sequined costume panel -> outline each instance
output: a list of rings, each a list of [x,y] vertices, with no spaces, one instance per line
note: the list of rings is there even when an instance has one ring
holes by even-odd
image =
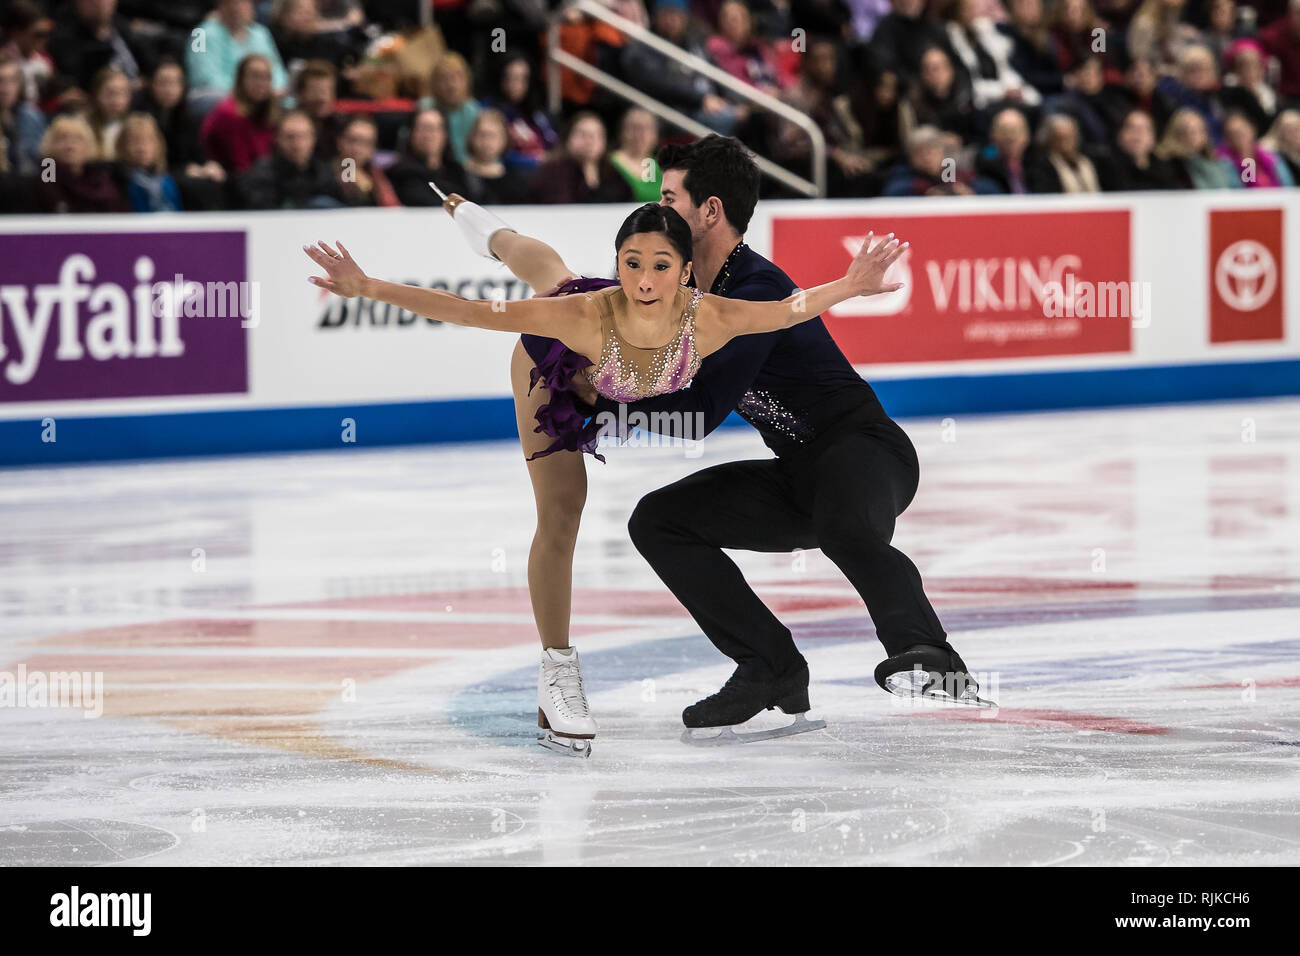
[[[638,347],[626,341],[618,332],[614,318],[614,299],[627,299],[620,287],[596,296],[600,311],[604,345],[600,360],[587,377],[598,393],[613,401],[628,402],[676,391],[686,385],[698,370],[701,359],[695,347],[695,325],[696,309],[703,294],[699,289],[682,291],[689,294],[689,301],[681,316],[678,328],[670,341],[657,348]]]
[[[549,391],[550,401],[536,409],[537,431],[555,439],[547,448],[528,457],[530,461],[563,450],[588,453],[604,463],[604,457],[595,451],[600,435],[600,425],[592,409],[579,396],[571,381],[575,375],[584,371],[598,392],[613,401],[628,401],[682,389],[698,371],[701,360],[695,346],[695,312],[702,293],[697,290],[682,290],[691,293],[674,338],[659,349],[641,349],[620,339],[613,321],[612,295],[624,295],[616,280],[581,277],[568,279],[542,295],[546,297],[593,292],[601,312],[604,345],[598,363],[572,350],[556,339],[524,333],[520,339],[535,366],[531,373],[530,391],[540,383]]]
[[[779,435],[796,442],[803,443],[811,440],[815,434],[814,429],[784,406],[776,396],[764,389],[751,389],[745,393],[735,410],[744,420],[762,431]]]

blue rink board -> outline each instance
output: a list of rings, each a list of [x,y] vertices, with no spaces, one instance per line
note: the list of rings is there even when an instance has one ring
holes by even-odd
[[[498,398],[57,418],[54,442],[42,441],[44,416],[36,410],[30,418],[0,421],[0,467],[205,455],[218,455],[508,439],[517,436],[512,399]],[[947,376],[876,381],[872,384],[886,410],[896,418],[1039,411],[1059,409],[1274,397],[1300,394],[1300,360],[1284,360],[1087,370]],[[354,443],[343,442],[344,418],[354,420]],[[724,425],[744,424],[733,412]]]

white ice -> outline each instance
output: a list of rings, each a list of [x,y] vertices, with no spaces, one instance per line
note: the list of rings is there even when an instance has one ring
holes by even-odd
[[[734,555],[764,598],[791,626],[812,670],[814,714],[829,721],[827,731],[729,748],[694,749],[679,742],[681,707],[718,688],[731,670],[629,544],[624,522],[640,494],[710,463],[768,454],[750,429],[723,431],[691,459],[679,448],[608,449],[609,465],[590,463],[590,493],[577,553],[574,632],[600,733],[589,762],[557,756],[535,745],[536,640],[524,582],[534,507],[518,447],[500,443],[0,472],[0,674],[102,673],[102,717],[70,707],[0,705],[0,864],[524,863],[633,864],[1300,864],[1300,400],[1282,400],[904,422],[922,460],[922,484],[894,539],[917,563],[951,640],[1002,707],[997,712],[905,707],[871,681],[882,652],[858,596],[823,555]]]

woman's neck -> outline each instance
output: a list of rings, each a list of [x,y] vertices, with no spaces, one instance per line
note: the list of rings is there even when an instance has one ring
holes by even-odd
[[[635,347],[648,349],[661,348],[668,343],[681,321],[682,310],[676,288],[673,295],[665,300],[653,315],[643,315],[639,306],[634,314],[632,302],[624,289],[622,308],[615,307],[616,332],[627,342]],[[649,342],[653,344],[641,346],[640,342]]]

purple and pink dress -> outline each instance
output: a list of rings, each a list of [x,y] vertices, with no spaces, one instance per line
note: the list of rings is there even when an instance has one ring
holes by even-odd
[[[602,425],[594,416],[595,410],[580,398],[572,383],[574,375],[588,369],[587,378],[598,393],[612,401],[629,402],[675,391],[686,385],[697,372],[701,359],[695,347],[695,311],[702,294],[699,290],[682,287],[678,294],[685,301],[678,330],[670,341],[659,348],[641,348],[621,338],[614,322],[613,298],[624,296],[617,280],[583,277],[567,279],[544,296],[594,293],[601,317],[603,348],[598,363],[574,351],[556,339],[528,334],[521,335],[521,342],[535,364],[530,376],[530,391],[540,383],[550,392],[550,401],[536,409],[537,431],[555,439],[549,447],[528,457],[530,461],[561,450],[587,452],[604,463],[604,457],[595,451]]]

